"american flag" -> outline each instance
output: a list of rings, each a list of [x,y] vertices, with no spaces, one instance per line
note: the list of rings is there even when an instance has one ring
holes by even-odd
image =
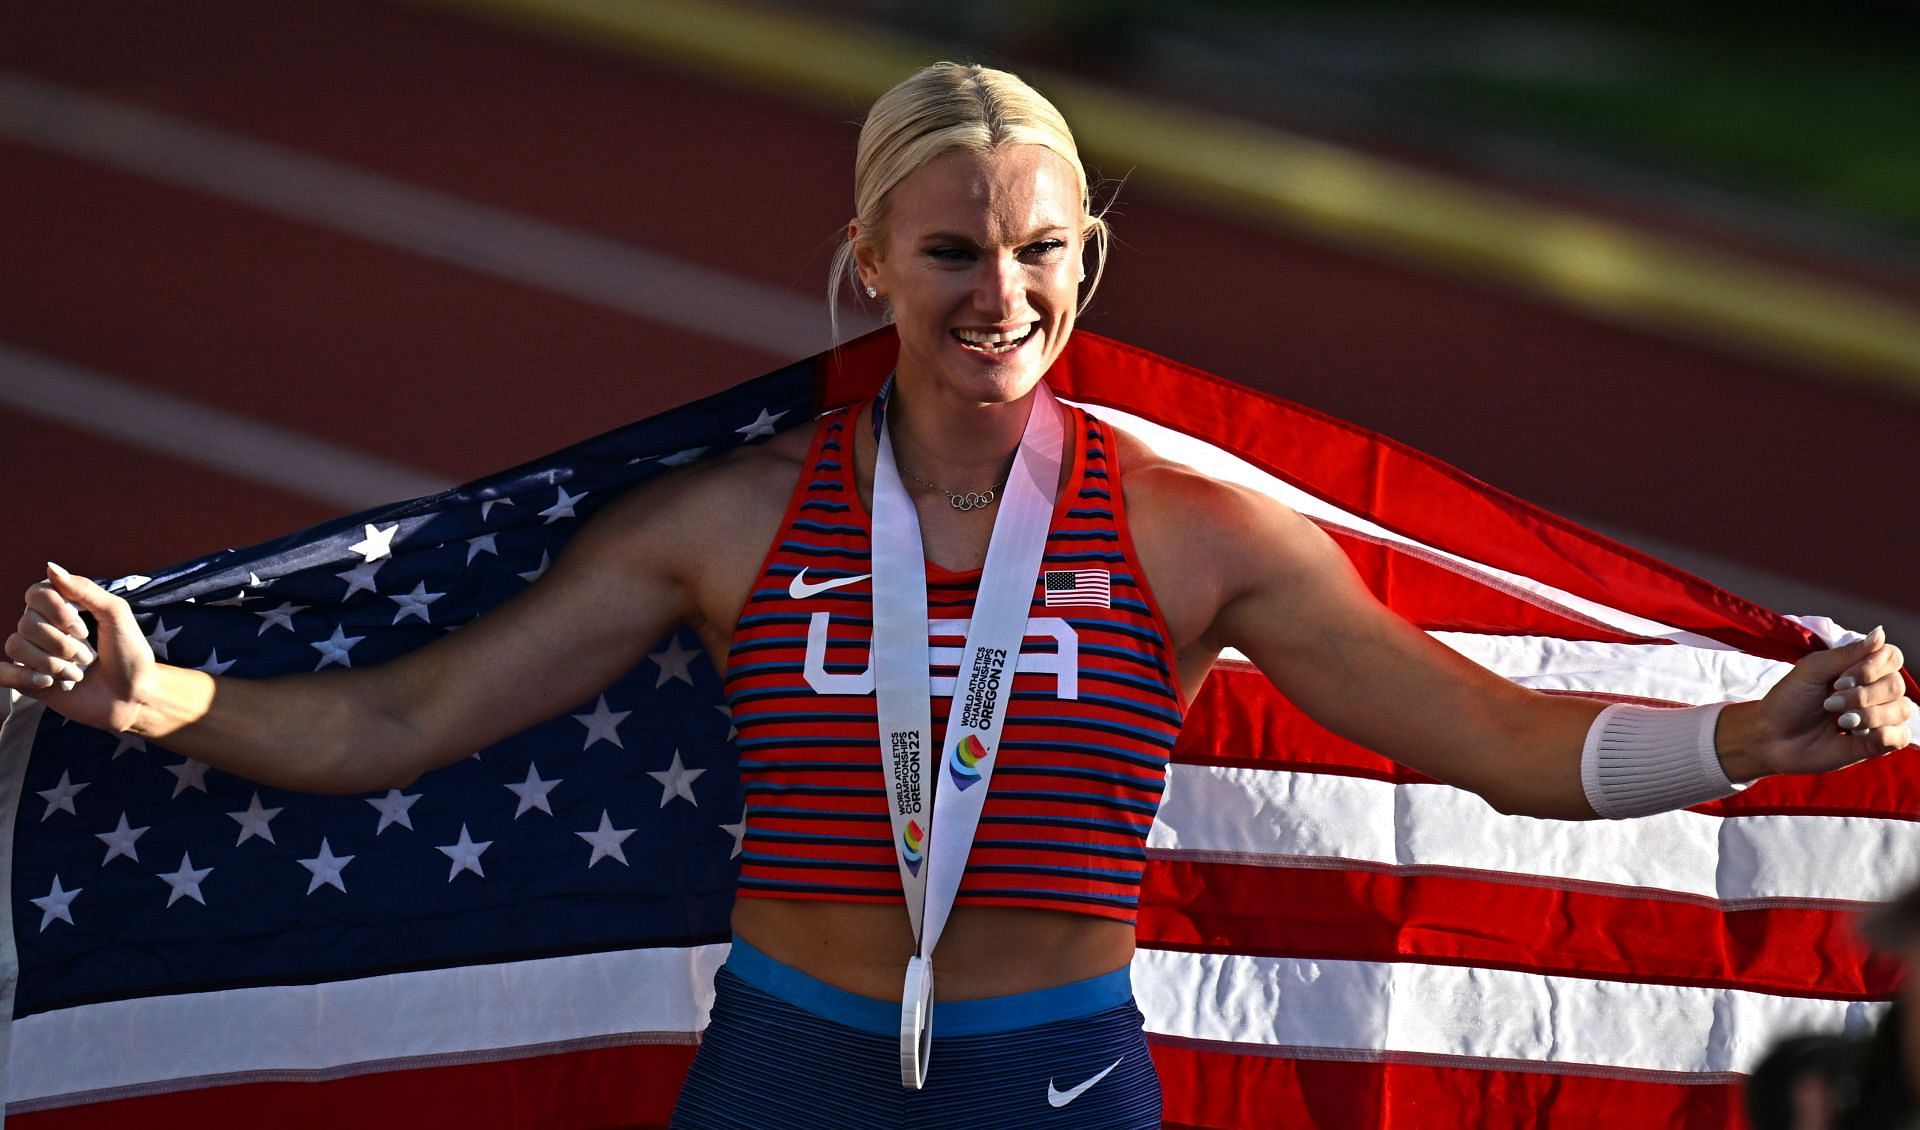
[[[1054,607],[1080,606],[1106,608],[1111,606],[1111,585],[1110,574],[1106,569],[1089,568],[1065,570],[1045,570],[1042,579],[1045,606]]]
[[[65,723],[36,704],[15,708],[0,731],[0,791],[14,825],[7,871],[5,1098],[17,1127],[235,1124],[337,1127],[388,1109],[432,1126],[663,1124],[701,1026],[724,943],[743,808],[718,679],[684,631],[592,701],[391,793],[323,799],[258,787],[149,745]],[[1917,787],[1904,754],[1817,779],[1765,781],[1733,799],[1645,821],[1600,825],[1513,818],[1320,731],[1243,663],[1228,656],[1193,703],[1150,845],[1135,976],[1173,1126],[1724,1125],[1736,1121],[1739,1077],[1783,1030],[1864,1027],[1893,989],[1894,971],[1852,940],[1853,915],[1912,871]],[[1178,458],[1286,499],[1335,535],[1375,591],[1436,637],[1508,676],[1548,690],[1663,703],[1754,696],[1832,626],[1784,619],[1544,513],[1381,437],[1081,332],[1051,376],[1055,387]],[[626,485],[872,393],[892,359],[886,333],[476,483],[121,582],[157,649],[173,662],[245,677],[375,663],[458,627],[539,577],[579,523]]]

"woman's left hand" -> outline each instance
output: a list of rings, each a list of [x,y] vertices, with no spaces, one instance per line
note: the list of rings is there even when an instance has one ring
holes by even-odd
[[[1806,656],[1762,699],[1752,717],[1756,727],[1751,748],[1757,773],[1807,773],[1828,771],[1908,746],[1920,721],[1920,709],[1906,696],[1901,670],[1905,660],[1900,649],[1886,641],[1883,629],[1877,628],[1863,640]]]

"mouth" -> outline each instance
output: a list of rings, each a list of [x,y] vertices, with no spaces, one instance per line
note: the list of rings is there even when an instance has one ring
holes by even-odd
[[[952,335],[962,348],[975,353],[986,355],[1003,355],[1017,350],[1034,336],[1040,323],[1036,321],[1022,326],[1006,330],[984,331],[968,329],[954,329]]]

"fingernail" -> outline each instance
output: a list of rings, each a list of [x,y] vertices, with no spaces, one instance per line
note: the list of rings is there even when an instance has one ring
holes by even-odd
[[[1840,694],[1836,693],[1827,698],[1822,705],[1824,709],[1830,712],[1837,712],[1844,708],[1845,704],[1844,697]]]
[[[1851,735],[1857,737],[1866,737],[1870,732],[1868,728],[1863,726],[1855,728],[1850,731]]]
[[[50,572],[64,577],[69,575],[67,570],[52,561],[47,561],[47,568]]]
[[[77,684],[75,681],[67,680],[62,680],[59,684],[59,688],[64,692],[71,692],[76,688]]]
[[[83,669],[92,665],[98,656],[90,649],[83,646],[78,648],[78,652],[73,661]]]
[[[1868,639],[1872,646],[1877,647],[1885,641],[1885,633],[1884,626],[1876,626],[1869,635]]]
[[[1862,715],[1856,711],[1849,711],[1840,715],[1836,724],[1842,729],[1851,731],[1861,727]]]
[[[38,689],[46,689],[52,687],[55,681],[52,676],[45,673],[36,672],[31,676],[30,681],[33,686]]]
[[[1833,685],[1836,691],[1843,691],[1851,689],[1858,685],[1857,679],[1850,675],[1840,677]]]
[[[58,665],[65,669],[67,679],[72,682],[77,682],[83,678],[85,673],[84,668],[79,665],[69,661],[61,660]],[[71,689],[70,685],[65,689]]]

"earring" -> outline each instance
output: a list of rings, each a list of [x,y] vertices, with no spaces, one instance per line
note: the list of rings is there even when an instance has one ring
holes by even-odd
[[[878,294],[877,289],[870,285],[865,288],[865,295],[870,299],[877,298]]]

